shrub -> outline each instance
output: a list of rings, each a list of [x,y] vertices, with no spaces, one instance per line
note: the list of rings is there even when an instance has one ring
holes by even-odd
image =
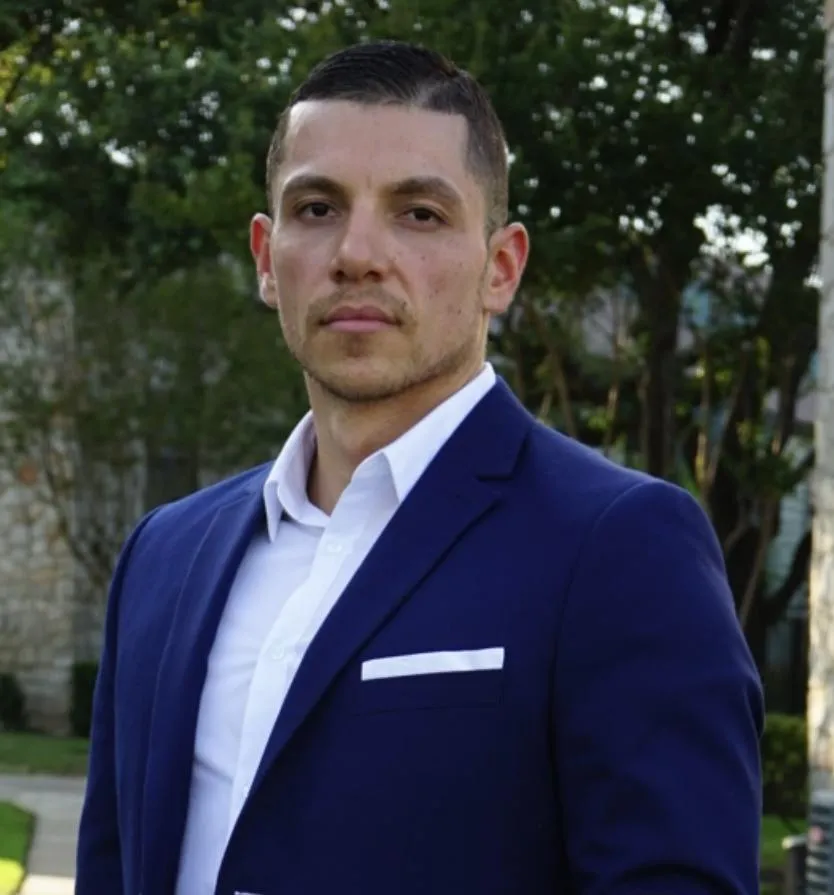
[[[99,666],[94,662],[79,662],[74,665],[72,671],[72,687],[70,717],[70,724],[73,735],[80,737],[89,738],[92,720],[93,695]]]
[[[808,808],[808,775],[807,732],[805,718],[772,713],[767,715],[762,747],[764,813],[791,819],[806,817]]]
[[[27,714],[25,697],[16,677],[10,673],[1,673],[0,678],[0,723],[5,731],[24,731],[27,727]]]

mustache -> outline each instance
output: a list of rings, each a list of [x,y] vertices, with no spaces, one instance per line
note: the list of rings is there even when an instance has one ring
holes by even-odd
[[[319,325],[336,310],[344,305],[371,305],[392,318],[398,323],[402,323],[408,319],[408,309],[403,301],[393,296],[384,289],[363,287],[361,288],[339,289],[325,298],[317,300],[312,303],[308,311],[308,320]]]

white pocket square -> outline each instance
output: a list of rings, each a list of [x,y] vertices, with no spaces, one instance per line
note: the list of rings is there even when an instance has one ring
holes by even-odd
[[[361,676],[363,681],[378,679],[444,673],[495,670],[503,668],[505,652],[503,647],[476,650],[440,651],[387,657],[368,660],[362,663]]]

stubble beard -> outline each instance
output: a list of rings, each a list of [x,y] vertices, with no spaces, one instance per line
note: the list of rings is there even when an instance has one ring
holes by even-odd
[[[382,375],[369,377],[364,381],[350,382],[336,372],[328,374],[326,362],[318,364],[304,348],[301,337],[297,345],[286,343],[308,381],[314,382],[323,392],[344,403],[355,405],[370,405],[390,401],[428,385],[432,382],[448,378],[453,381],[457,374],[469,368],[476,372],[485,355],[485,342],[480,338],[477,315],[473,315],[471,338],[449,348],[440,356],[433,359],[423,356],[418,349],[413,356],[403,357],[401,364],[393,363],[386,364],[387,370]],[[368,353],[368,335],[345,334],[341,349],[344,357],[359,361]],[[408,329],[412,324],[402,306],[396,308],[401,325]],[[486,264],[480,278],[479,290],[484,287],[487,270]],[[388,296],[385,306],[391,309],[394,302]],[[375,291],[369,297],[378,300],[380,294]],[[336,303],[335,297],[330,297],[329,306]]]
[[[306,377],[317,385],[322,391],[346,404],[359,405],[377,404],[393,400],[442,379],[454,379],[455,375],[467,367],[473,366],[474,355],[480,349],[473,339],[459,344],[436,359],[430,360],[419,356],[392,363],[377,376],[359,377],[354,381],[335,372],[330,373],[319,364],[306,357],[304,352],[293,352]],[[361,355],[365,353],[364,345],[360,346],[359,342],[366,337],[361,336],[355,339],[356,344],[346,346],[345,355],[361,362]],[[367,360],[372,364],[373,358]]]

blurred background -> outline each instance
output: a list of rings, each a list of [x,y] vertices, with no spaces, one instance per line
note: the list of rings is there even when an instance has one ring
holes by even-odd
[[[358,40],[388,37],[421,41],[448,54],[487,85],[508,133],[514,215],[532,231],[533,258],[514,308],[492,331],[491,359],[529,409],[545,421],[618,461],[682,484],[706,507],[721,542],[742,626],[765,682],[770,717],[765,746],[767,812],[781,833],[806,812],[809,570],[812,551],[814,424],[820,412],[818,323],[824,267],[821,263],[825,33],[821,0],[644,0],[345,0],[288,4],[271,0],[103,0],[80,2],[2,0],[0,11],[0,717],[6,729],[86,736],[107,585],[118,548],[144,511],[274,455],[306,406],[302,383],[283,346],[277,318],[259,305],[248,252],[248,220],[264,207],[264,156],[278,116],[293,86],[322,55]]]

